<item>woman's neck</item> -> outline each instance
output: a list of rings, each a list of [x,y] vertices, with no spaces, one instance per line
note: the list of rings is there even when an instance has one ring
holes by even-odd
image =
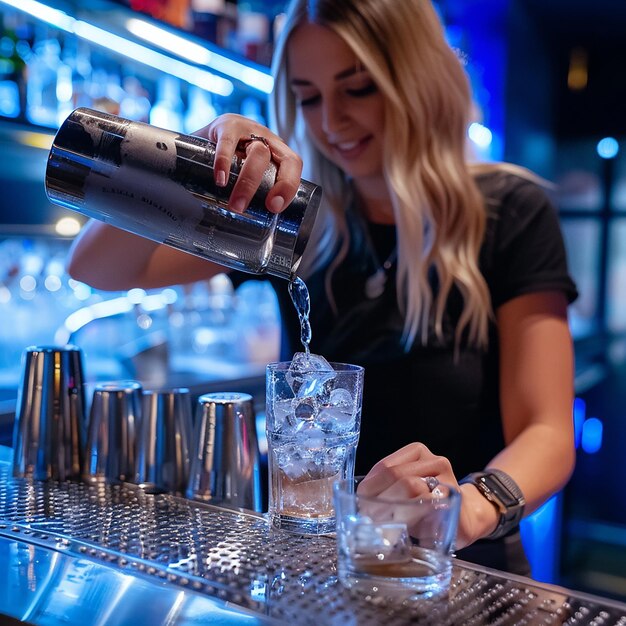
[[[364,217],[370,222],[382,224],[395,224],[395,217],[391,200],[386,184],[381,181],[361,181],[354,181],[354,188],[356,204]]]

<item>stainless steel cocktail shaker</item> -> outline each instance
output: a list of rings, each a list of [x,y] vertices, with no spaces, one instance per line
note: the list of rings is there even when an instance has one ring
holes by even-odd
[[[40,480],[52,479],[62,481],[80,478],[85,442],[85,383],[81,349],[72,345],[62,346],[30,346],[23,352],[21,381],[18,391],[17,407],[13,435],[13,476],[28,477]]]
[[[183,494],[186,488],[189,474],[189,449],[192,432],[192,406],[189,388],[175,388],[171,389],[147,390],[143,392],[141,424],[137,450],[137,469],[136,482],[148,490]]]
[[[141,421],[142,399],[142,385],[135,380],[98,382],[93,393],[88,423],[86,449],[83,461],[83,479],[89,482],[134,482],[136,478],[137,462],[137,439]]]
[[[216,505],[261,511],[260,461],[252,395],[244,393],[231,392],[206,393],[198,398],[189,481],[186,494],[188,498],[208,502]]]
[[[264,200],[275,179],[277,169],[271,164],[259,189],[244,214],[232,213],[226,206],[243,161],[234,157],[229,181],[225,187],[215,185],[213,170],[215,144],[203,138],[174,132],[87,108],[79,108],[74,111],[59,128],[49,155],[45,181],[47,195],[52,202],[150,239],[188,252],[225,266],[254,274],[266,273],[290,279],[294,275],[311,232],[321,197],[321,188],[309,182],[302,180],[296,197],[286,210],[278,215],[265,210]]]

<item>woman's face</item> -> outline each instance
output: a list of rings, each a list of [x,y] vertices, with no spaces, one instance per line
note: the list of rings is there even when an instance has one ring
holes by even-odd
[[[346,43],[330,29],[305,22],[293,32],[288,43],[288,69],[291,88],[301,109],[311,137],[320,151],[331,161],[356,180],[382,176],[383,99],[369,73],[361,67],[355,55]]]

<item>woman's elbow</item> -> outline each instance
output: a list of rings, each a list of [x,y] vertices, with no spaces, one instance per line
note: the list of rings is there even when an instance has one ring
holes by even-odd
[[[561,469],[561,474],[562,478],[561,483],[561,488],[567,484],[574,472],[576,463],[576,450],[573,438],[568,440],[559,453],[559,466]]]
[[[70,254],[66,260],[65,266],[66,272],[71,279],[85,284],[95,289],[106,291],[118,291],[131,288],[126,286],[124,277],[122,273],[113,271],[110,268],[102,266],[97,260],[86,258],[81,258],[81,254]]]

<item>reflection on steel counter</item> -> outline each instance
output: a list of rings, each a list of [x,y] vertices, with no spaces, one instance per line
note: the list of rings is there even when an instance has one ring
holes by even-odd
[[[75,605],[88,608],[101,598],[98,615],[79,623],[105,623],[109,626],[144,623],[161,594],[178,588],[179,594],[168,595],[171,610],[162,618],[153,617],[150,625],[191,623],[190,595],[196,594],[232,611],[234,619],[223,623],[235,623],[235,614],[251,624],[282,623],[323,625],[366,624],[404,625],[409,622],[434,625],[503,624],[626,624],[626,605],[456,561],[448,601],[423,601],[410,608],[383,601],[374,603],[341,587],[336,576],[335,540],[332,536],[305,537],[270,528],[264,516],[250,512],[228,510],[164,494],[148,494],[131,485],[88,485],[84,483],[43,482],[11,477],[11,453],[0,447],[0,539],[0,557],[10,562],[0,570],[0,602],[17,605],[11,588],[29,589],[20,617],[37,622],[51,615],[64,615],[59,604],[68,602],[68,586]],[[216,617],[207,604],[194,613],[194,624],[208,623]],[[145,602],[137,601],[147,581],[159,586],[160,592]],[[117,576],[117,591],[113,594],[106,581]],[[0,612],[17,615],[0,603]]]
[[[226,601],[171,584],[159,577],[141,576],[130,576],[125,571],[87,557],[77,557],[46,547],[22,541],[23,538],[0,537],[0,622],[1,626],[70,624],[74,625],[139,626],[198,626],[209,623],[213,626],[221,624],[257,626],[277,624],[275,620],[259,616],[240,607],[229,606]]]

